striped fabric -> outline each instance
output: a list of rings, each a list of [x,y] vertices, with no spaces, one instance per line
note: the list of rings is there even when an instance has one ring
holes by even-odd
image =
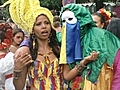
[[[31,85],[37,89],[38,90],[61,90],[61,86],[63,86],[62,79],[62,71],[61,73],[62,67],[59,67],[58,59],[56,57],[55,60],[49,65],[51,66],[47,66],[43,63],[37,60],[35,61],[33,67],[32,65],[29,71],[29,76],[28,74],[30,81]]]

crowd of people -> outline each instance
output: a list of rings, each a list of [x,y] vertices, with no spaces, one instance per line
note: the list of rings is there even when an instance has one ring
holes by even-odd
[[[120,81],[119,75],[120,75],[119,67],[120,55],[120,32],[119,30],[120,20],[115,12],[110,13],[103,8],[96,12],[91,14],[87,8],[78,4],[71,3],[63,6],[59,15],[57,15],[50,10],[44,7],[41,7],[39,0],[31,0],[31,2],[28,0],[18,0],[10,1],[10,0],[2,5],[5,6],[9,4],[10,15],[12,17],[6,21],[2,18],[5,16],[0,16],[0,85],[0,89],[9,90],[120,90],[119,80]]]

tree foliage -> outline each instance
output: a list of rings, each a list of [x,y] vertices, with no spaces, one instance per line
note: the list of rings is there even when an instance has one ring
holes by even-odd
[[[39,0],[40,2],[40,4],[41,6],[49,8],[51,10],[55,10],[60,11],[62,6],[62,0]],[[0,8],[0,13],[4,13],[2,14],[6,15],[6,17],[9,17],[8,7],[6,7],[3,9]],[[86,3],[90,1],[91,0],[76,0],[76,3]],[[102,1],[109,2],[114,2],[114,3],[118,0],[104,0]],[[1,5],[5,2],[9,0],[0,0],[0,5]],[[98,0],[93,0],[96,1]]]
[[[58,12],[61,8],[62,4],[61,0],[40,0],[40,5],[48,8],[51,10],[58,10]]]
[[[77,3],[87,3],[91,1],[96,2],[97,1],[101,1],[99,0],[76,0]],[[117,0],[101,0],[104,2],[111,2],[115,3]]]

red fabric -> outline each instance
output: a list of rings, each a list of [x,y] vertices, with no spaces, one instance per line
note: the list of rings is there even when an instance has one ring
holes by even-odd
[[[13,73],[7,75],[6,74],[5,79],[12,78],[13,77]]]
[[[42,90],[45,90],[44,83],[43,79],[41,82],[42,86]]]
[[[3,54],[0,55],[0,59],[5,57],[7,53]]]
[[[51,77],[52,83],[54,86],[54,90],[56,90],[56,87],[55,89],[56,85],[55,83],[55,79],[52,75]]]
[[[12,41],[13,34],[12,31],[12,27],[8,24],[4,23],[0,23],[0,31],[1,31],[0,35],[2,35],[3,33],[4,38],[3,38],[1,43],[0,44],[0,50],[6,49],[7,48],[11,45]]]

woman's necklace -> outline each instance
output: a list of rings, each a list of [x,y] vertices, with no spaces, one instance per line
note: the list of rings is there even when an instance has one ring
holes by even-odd
[[[46,54],[42,54],[42,53],[38,51],[38,55],[43,56],[45,60],[45,63],[48,67],[50,64],[50,60],[48,56],[52,54],[53,50],[52,52],[52,48],[50,48],[50,51]]]

